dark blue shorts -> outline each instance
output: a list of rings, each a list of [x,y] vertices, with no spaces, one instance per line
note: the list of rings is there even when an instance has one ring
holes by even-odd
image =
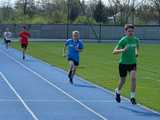
[[[74,65],[77,66],[79,65],[79,62],[74,60],[75,59],[69,58],[68,57],[68,61],[73,61]]]
[[[8,40],[4,39],[4,40],[6,44],[11,43],[11,40]]]

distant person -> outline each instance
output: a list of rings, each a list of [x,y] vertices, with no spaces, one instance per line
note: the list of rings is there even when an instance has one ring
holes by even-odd
[[[126,36],[125,36],[121,38],[113,51],[113,54],[121,54],[120,60],[119,63],[119,70],[120,80],[118,86],[115,91],[116,96],[115,100],[119,103],[121,102],[121,98],[120,96],[122,88],[125,83],[127,74],[127,72],[129,72],[131,80],[131,87],[130,100],[132,104],[136,104],[136,98],[135,100],[136,90],[136,78],[137,62],[137,58],[139,54],[139,40],[138,38],[134,36],[134,26],[131,24],[126,24],[125,26],[125,30]]]
[[[80,59],[80,55],[78,54],[82,51],[83,47],[83,44],[81,40],[80,39],[80,35],[79,31],[73,31],[72,34],[72,39],[69,39],[65,42],[64,51],[63,55],[68,57],[66,58],[68,59],[70,67],[69,66],[69,71],[68,75],[70,83],[73,84],[73,78],[76,72],[76,70],[79,64]],[[66,47],[68,51],[67,54],[66,56],[66,54]]]
[[[24,60],[25,59],[25,55],[29,42],[29,40],[28,40],[30,36],[30,32],[28,32],[26,26],[23,26],[21,32],[19,32],[20,42],[22,50],[22,59]]]
[[[9,29],[10,28],[6,28],[6,30],[3,35],[4,37],[4,42],[7,49],[8,49],[11,43],[12,34]]]

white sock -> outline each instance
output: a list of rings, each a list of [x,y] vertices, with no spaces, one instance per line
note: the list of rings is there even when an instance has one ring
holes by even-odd
[[[131,98],[135,98],[136,93],[135,92],[131,92],[130,96],[131,94]]]
[[[120,89],[119,91],[117,87],[115,90],[116,93],[120,94]]]

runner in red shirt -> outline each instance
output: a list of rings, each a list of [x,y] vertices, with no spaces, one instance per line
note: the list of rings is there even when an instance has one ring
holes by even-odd
[[[22,30],[19,34],[21,47],[23,52],[23,61],[25,59],[25,55],[29,41],[28,40],[29,36],[30,38],[30,33],[27,31],[25,25],[24,27],[23,25]]]

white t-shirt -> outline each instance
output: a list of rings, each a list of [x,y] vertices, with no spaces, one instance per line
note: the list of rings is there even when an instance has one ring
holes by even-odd
[[[11,40],[12,34],[11,32],[4,32],[4,38],[7,40]]]

